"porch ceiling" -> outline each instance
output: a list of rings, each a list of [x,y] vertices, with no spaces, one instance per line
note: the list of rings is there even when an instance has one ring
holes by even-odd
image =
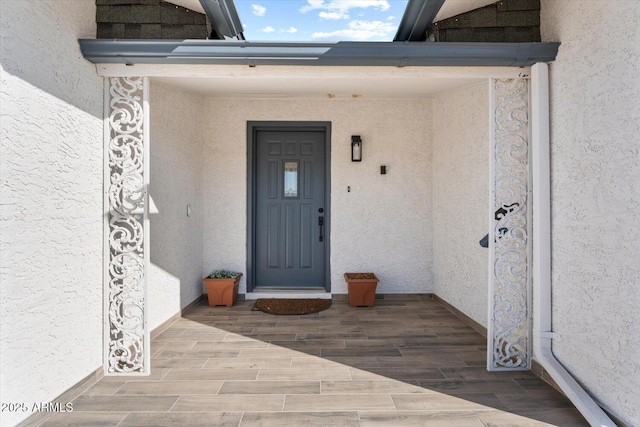
[[[487,80],[482,78],[434,78],[417,80],[414,76],[404,76],[391,78],[387,76],[368,76],[335,76],[315,77],[311,79],[303,77],[283,76],[266,78],[257,76],[249,77],[240,77],[234,76],[210,78],[204,77],[153,77],[152,81],[177,87],[211,98],[239,97],[244,98],[352,98],[385,99],[416,99],[428,97],[437,93],[475,84]]]
[[[288,66],[248,67],[239,65],[175,64],[138,64],[131,66],[110,63],[96,65],[97,74],[104,77],[150,77],[151,81],[178,87],[206,97],[281,98],[325,98],[329,97],[346,98],[358,97],[385,99],[408,99],[423,98],[439,93],[483,82],[490,78],[514,78],[528,76],[530,68],[496,67],[367,67],[350,66],[340,67]]]

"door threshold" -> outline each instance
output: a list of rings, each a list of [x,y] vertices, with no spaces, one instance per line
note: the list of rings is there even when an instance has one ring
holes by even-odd
[[[251,292],[247,292],[245,295],[245,299],[249,300],[253,300],[261,298],[279,298],[302,299],[314,298],[325,299],[331,299],[331,293],[326,291],[324,287],[304,288],[270,287],[257,287]]]

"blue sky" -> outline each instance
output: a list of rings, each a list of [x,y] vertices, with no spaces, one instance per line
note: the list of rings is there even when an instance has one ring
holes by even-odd
[[[313,41],[322,42],[345,41],[389,41],[393,39],[407,4],[407,0],[235,0],[235,4],[244,28],[245,38],[250,41]]]

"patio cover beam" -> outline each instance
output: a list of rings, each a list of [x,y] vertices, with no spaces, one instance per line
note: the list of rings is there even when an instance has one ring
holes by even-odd
[[[242,64],[251,66],[260,65],[309,65],[342,66],[492,66],[525,67],[536,63],[554,61],[560,43],[434,43],[412,42],[349,42],[327,43],[296,43],[207,40],[141,40],[79,39],[82,55],[88,60],[97,64],[112,63],[139,64]]]
[[[202,7],[210,20],[216,35],[221,39],[228,37],[236,38],[244,41],[243,28],[233,0],[199,0]]]
[[[445,0],[409,0],[403,16],[394,39],[394,41],[422,41],[426,40],[426,35],[428,28],[432,25],[435,18],[445,2]]]

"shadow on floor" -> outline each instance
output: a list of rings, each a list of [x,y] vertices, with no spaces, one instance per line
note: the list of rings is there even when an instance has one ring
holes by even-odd
[[[398,411],[429,410],[477,410],[478,417],[484,424],[545,423],[565,426],[588,425],[569,400],[531,372],[505,372],[491,373],[486,370],[486,339],[426,295],[388,295],[372,308],[351,308],[344,296],[337,296],[329,310],[305,316],[278,316],[252,311],[253,301],[242,301],[233,307],[209,307],[204,302],[187,315],[186,319],[266,345],[239,349],[237,357],[266,359],[292,355],[289,351],[299,352],[299,357],[292,357],[292,365],[271,373],[267,367],[260,372],[258,380],[292,381],[311,377],[321,382],[321,394],[333,393],[364,394],[383,392],[393,394],[396,389],[402,394],[423,389],[429,398],[391,396]],[[323,370],[337,370],[349,367],[349,378],[327,376]],[[220,348],[200,341],[194,345],[193,350]],[[216,361],[210,358],[205,367],[214,368]],[[160,351],[158,357],[173,355]],[[316,377],[309,373],[315,370],[321,371]],[[306,371],[297,378],[298,370]],[[403,385],[414,386],[414,391]]]
[[[302,316],[278,316],[252,310],[253,301],[241,301],[232,307],[209,307],[204,300],[152,341],[151,375],[147,377],[106,377],[75,399],[73,412],[53,414],[40,425],[71,425],[166,426],[179,424],[192,426],[364,426],[543,426],[586,426],[586,422],[567,399],[530,372],[490,373],[486,370],[486,340],[427,295],[386,296],[371,308],[351,308],[343,296],[336,297],[331,307],[319,313]]]

